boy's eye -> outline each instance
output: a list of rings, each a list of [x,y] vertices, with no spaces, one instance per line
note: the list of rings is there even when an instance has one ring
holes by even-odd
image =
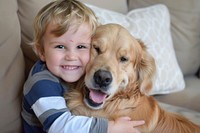
[[[77,48],[79,49],[83,49],[87,47],[83,45],[82,45],[78,45]]]
[[[55,48],[63,49],[66,48],[62,45],[57,45]]]

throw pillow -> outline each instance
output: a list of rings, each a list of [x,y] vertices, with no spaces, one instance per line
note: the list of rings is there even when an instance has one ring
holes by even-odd
[[[152,90],[150,94],[163,94],[175,92],[179,91],[184,89],[185,85],[183,75],[177,62],[170,32],[170,18],[168,10],[166,6],[162,5],[157,5],[145,8],[130,11],[127,15],[112,11],[100,8],[92,5],[88,5],[96,14],[99,19],[100,23],[104,24],[109,23],[116,23],[121,25],[128,29],[131,34],[135,37],[142,40],[146,45],[151,55],[155,58],[157,70]]]
[[[200,65],[200,31],[200,0],[128,0],[128,9],[131,10],[146,7],[160,3],[165,4],[168,8],[170,13],[171,21],[171,30],[174,47],[177,58],[177,60],[182,71],[184,75],[194,75],[197,71]]]

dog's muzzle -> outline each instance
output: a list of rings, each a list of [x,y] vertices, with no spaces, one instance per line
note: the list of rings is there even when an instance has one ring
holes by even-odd
[[[109,95],[107,92],[109,88],[110,84],[111,84],[113,79],[111,73],[109,71],[103,70],[99,70],[95,72],[93,76],[93,87],[95,88],[88,88],[86,89],[85,102],[87,105],[88,106],[93,109],[98,109],[102,107],[106,99]]]

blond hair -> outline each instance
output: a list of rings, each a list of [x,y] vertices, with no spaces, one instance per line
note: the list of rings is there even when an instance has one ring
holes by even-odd
[[[48,24],[52,22],[56,24],[57,28],[53,31],[53,34],[58,37],[62,35],[68,30],[71,25],[75,26],[75,31],[77,30],[79,26],[83,23],[88,23],[91,27],[92,31],[92,35],[93,35],[95,31],[98,24],[97,18],[92,10],[82,3],[76,0],[57,0],[50,3],[45,6],[40,10],[35,18],[34,23],[34,39],[32,43],[34,51],[38,54],[40,54],[38,52],[42,53],[44,52],[43,43],[43,37],[47,28]]]

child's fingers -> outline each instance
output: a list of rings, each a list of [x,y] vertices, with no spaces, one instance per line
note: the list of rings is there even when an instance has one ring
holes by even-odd
[[[143,120],[139,120],[135,121],[130,119],[132,118],[126,116],[118,118],[119,121],[123,120],[126,121],[131,121],[133,123],[133,127],[139,126],[145,124],[145,121]]]
[[[133,127],[139,126],[145,124],[145,121],[143,120],[139,120],[141,121],[133,121]]]
[[[123,120],[130,121],[132,119],[129,117],[126,116],[118,118],[118,120]]]
[[[129,124],[129,128],[132,127],[130,130],[134,130],[134,133],[141,133],[137,130],[138,129],[134,127],[140,126],[145,124],[145,121],[143,120],[135,120],[135,121],[130,118],[131,117],[124,116],[126,117],[121,117],[116,120],[119,122],[120,122],[120,121],[124,123],[127,123],[127,127]]]

